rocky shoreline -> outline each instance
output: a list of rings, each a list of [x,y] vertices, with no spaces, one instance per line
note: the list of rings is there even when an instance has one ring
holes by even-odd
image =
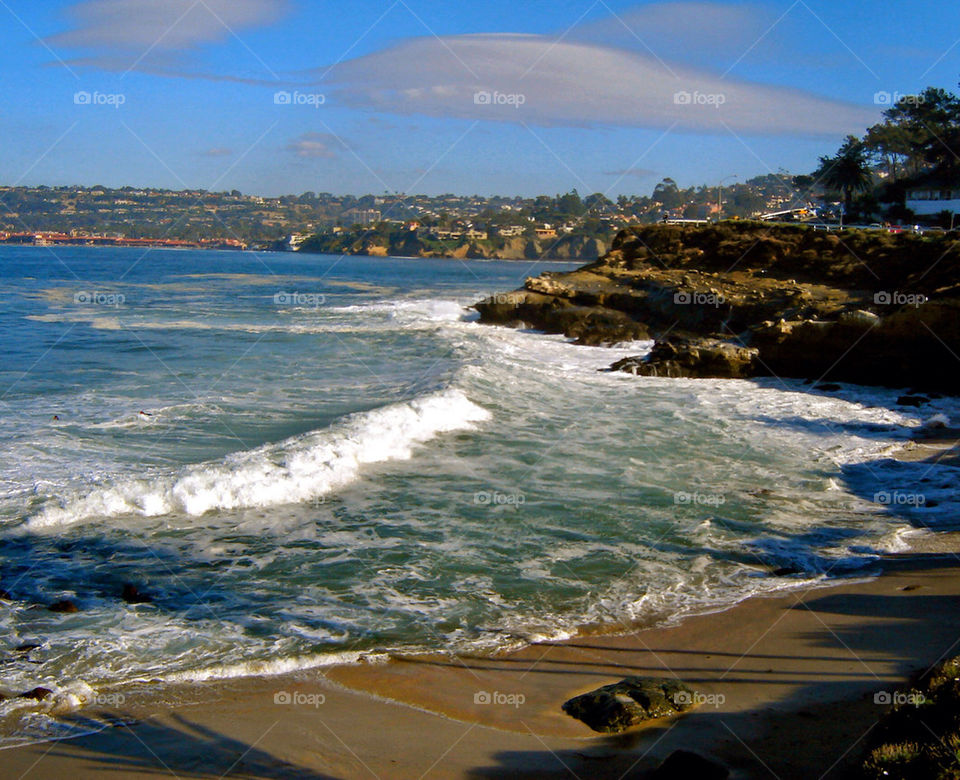
[[[523,289],[485,299],[475,305],[482,323],[534,328],[571,337],[581,344],[598,345],[652,338],[656,343],[649,356],[621,360],[610,368],[642,376],[744,378],[766,376],[802,378],[821,383],[841,381],[949,393],[960,391],[960,245],[950,233],[931,237],[868,231],[825,233],[806,227],[727,222],[702,226],[653,225],[624,230],[615,238],[611,250],[593,263],[568,273],[549,272],[527,280]]]
[[[403,230],[386,235],[370,230],[358,232],[344,232],[336,234],[316,234],[301,244],[297,251],[305,254],[316,253],[385,257],[389,256],[430,258],[508,260],[557,260],[584,261],[605,253],[608,239],[574,234],[548,239],[536,239],[524,237],[499,237],[492,239],[422,239],[415,231]]]

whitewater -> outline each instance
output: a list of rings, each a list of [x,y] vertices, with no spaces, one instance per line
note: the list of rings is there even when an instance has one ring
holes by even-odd
[[[643,378],[601,370],[620,357],[645,353],[650,343],[585,348],[559,336],[480,325],[469,305],[485,295],[515,288],[529,275],[570,265],[236,253],[59,248],[57,261],[41,248],[0,248],[0,280],[8,304],[0,314],[5,359],[0,367],[0,586],[11,598],[0,602],[0,693],[13,694],[41,685],[55,691],[50,700],[0,702],[0,745],[67,732],[59,716],[128,686],[271,674],[422,650],[490,652],[545,638],[571,637],[581,626],[654,624],[733,604],[753,594],[820,585],[835,578],[869,576],[883,552],[906,548],[917,535],[948,528],[957,508],[946,473],[890,456],[932,418],[960,419],[957,401],[937,398],[921,411],[896,406],[899,390],[846,386],[827,394],[795,380],[726,381]],[[151,598],[131,605],[119,597],[128,582]],[[50,603],[73,601],[76,613],[50,612]],[[921,484],[923,502],[889,499],[914,495]]]

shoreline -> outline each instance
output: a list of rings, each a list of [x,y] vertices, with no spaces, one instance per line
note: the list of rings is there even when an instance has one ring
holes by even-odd
[[[14,776],[95,776],[110,767],[124,767],[124,776],[146,776],[167,768],[184,777],[219,777],[244,755],[242,776],[373,777],[451,777],[562,777],[569,768],[580,777],[612,777],[652,769],[676,749],[692,750],[723,762],[742,777],[770,776],[764,764],[782,778],[820,776],[832,766],[851,766],[868,730],[883,711],[872,694],[893,691],[913,672],[960,651],[960,637],[952,627],[953,607],[960,595],[960,534],[949,534],[951,552],[915,552],[885,556],[879,576],[786,593],[753,596],[729,608],[683,619],[677,624],[613,634],[584,633],[564,641],[534,643],[519,650],[488,656],[395,656],[387,663],[334,666],[289,674],[159,686],[140,685],[115,715],[118,725],[90,735],[2,750],[5,765]],[[616,736],[597,734],[559,709],[566,699],[633,674],[677,677],[712,701],[674,721],[655,721]]]

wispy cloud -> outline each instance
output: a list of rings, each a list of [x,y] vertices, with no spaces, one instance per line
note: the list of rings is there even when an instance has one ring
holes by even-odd
[[[337,102],[399,114],[418,114],[560,126],[607,124],[699,131],[818,135],[860,131],[878,118],[875,110],[790,88],[732,79],[704,69],[663,63],[653,55],[598,44],[561,41],[537,35],[487,34],[412,39],[374,53],[339,64],[329,75]]]
[[[292,140],[284,148],[302,158],[333,158],[337,156],[336,149],[340,146],[335,136],[327,133],[308,132]]]
[[[78,66],[97,67],[112,71],[139,68],[146,70],[166,69],[179,60],[178,54],[207,44],[222,42],[248,29],[277,22],[288,10],[288,0],[139,0],[135,3],[125,0],[83,0],[66,10],[71,28],[47,38],[46,43],[56,49],[84,51],[84,55],[69,62]]]
[[[603,175],[608,176],[623,177],[630,176],[642,179],[657,175],[656,171],[644,168],[635,168],[630,168],[615,170],[604,171]]]
[[[213,147],[202,152],[202,156],[209,157],[224,157],[233,155],[234,151],[230,148],[218,147]]]

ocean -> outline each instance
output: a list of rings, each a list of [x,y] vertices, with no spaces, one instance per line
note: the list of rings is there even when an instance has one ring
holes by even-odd
[[[282,672],[419,651],[493,652],[532,641],[662,622],[731,605],[753,594],[815,586],[832,578],[868,576],[882,553],[905,548],[911,535],[948,527],[956,509],[948,477],[924,464],[899,464],[886,456],[934,415],[960,416],[956,399],[934,399],[920,410],[896,406],[899,391],[846,385],[830,394],[797,380],[670,380],[599,371],[620,357],[644,353],[651,343],[585,348],[558,336],[480,325],[469,305],[484,296],[517,288],[526,276],[572,264],[316,256],[205,251],[5,247],[0,248],[0,339],[0,586],[13,600],[0,603],[0,693],[15,694],[41,685],[55,692],[45,703],[15,698],[0,703],[0,746],[67,733],[57,715],[145,681],[182,682]],[[132,605],[119,597],[128,582],[152,600]],[[50,612],[50,603],[74,601],[76,613]]]

